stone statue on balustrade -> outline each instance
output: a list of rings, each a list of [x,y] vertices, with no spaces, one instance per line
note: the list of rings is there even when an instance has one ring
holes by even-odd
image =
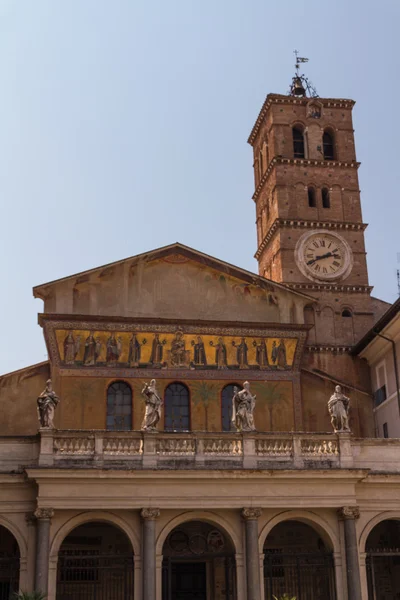
[[[350,399],[343,394],[341,386],[337,385],[334,392],[328,402],[328,408],[331,419],[331,423],[335,432],[350,432],[349,423],[349,419]]]
[[[52,383],[50,379],[46,381],[46,386],[44,390],[40,395],[37,400],[38,420],[39,418],[40,427],[43,428],[53,429],[54,427],[53,421],[54,417],[55,409],[59,402],[59,398],[54,391],[52,387]]]
[[[158,394],[156,387],[156,380],[152,378],[150,384],[145,383],[141,394],[145,397],[145,413],[141,428],[142,431],[151,432],[156,432],[156,427],[161,418],[162,400]]]
[[[232,422],[237,431],[244,432],[255,431],[254,416],[253,414],[256,402],[256,395],[252,395],[250,391],[250,385],[247,381],[243,383],[243,388],[240,392],[236,386],[234,389],[234,395],[232,401]]]

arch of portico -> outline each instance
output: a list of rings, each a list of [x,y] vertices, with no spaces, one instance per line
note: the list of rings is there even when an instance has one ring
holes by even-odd
[[[366,547],[367,541],[369,536],[376,526],[382,522],[388,520],[400,520],[400,511],[386,511],[377,514],[366,523],[360,534],[359,539],[360,574],[363,600],[368,600],[367,564],[366,563],[367,556]]]
[[[170,533],[178,526],[193,521],[203,521],[220,529],[229,539],[235,551],[236,573],[236,581],[238,598],[245,598],[245,577],[243,561],[243,547],[241,535],[241,520],[238,512],[237,522],[238,524],[236,532],[232,524],[224,517],[217,513],[210,511],[194,511],[186,511],[174,516],[163,526],[157,537],[156,546],[156,594],[157,600],[161,600],[162,596],[162,576],[163,546]]]
[[[126,535],[130,542],[134,553],[134,568],[135,572],[134,583],[135,597],[140,597],[141,589],[141,547],[139,535],[125,519],[111,512],[105,511],[85,511],[66,520],[55,533],[50,545],[49,566],[49,581],[48,600],[56,600],[58,554],[62,544],[66,537],[75,529],[81,525],[92,522],[103,522],[114,526],[119,529]]]
[[[28,557],[28,547],[27,540],[17,525],[5,517],[0,515],[0,526],[3,527],[13,536],[17,543],[19,552],[19,585],[20,589],[26,589],[28,582],[28,573],[27,569]]]
[[[308,525],[316,531],[320,536],[325,545],[332,550],[335,569],[335,580],[338,599],[342,598],[342,592],[344,583],[343,572],[342,555],[339,531],[335,532],[328,521],[313,511],[305,510],[288,510],[276,514],[266,522],[260,531],[259,536],[260,570],[260,581],[263,581],[263,567],[264,545],[268,536],[275,526],[286,521],[297,521]],[[261,589],[262,599],[265,591]]]

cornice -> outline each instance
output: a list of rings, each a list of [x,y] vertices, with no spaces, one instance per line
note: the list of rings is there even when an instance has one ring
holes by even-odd
[[[314,98],[298,98],[290,96],[275,94],[268,94],[264,102],[248,139],[248,144],[253,145],[264,118],[272,104],[290,104],[306,106]],[[348,99],[337,99],[319,98],[318,96],[318,102],[327,107],[340,108],[351,108],[355,105],[355,101]]]
[[[258,260],[261,254],[276,232],[281,227],[288,227],[305,229],[309,228],[346,230],[357,231],[364,231],[368,225],[363,223],[324,221],[316,221],[289,219],[277,218],[273,223],[258,248],[254,257]]]
[[[356,161],[331,161],[308,159],[297,159],[285,158],[281,156],[276,156],[271,160],[252,197],[253,200],[256,201],[263,187],[271,172],[276,165],[283,165],[285,164],[294,166],[311,167],[317,166],[318,167],[330,168],[334,167],[345,168],[353,168],[358,169],[361,163]]]
[[[352,346],[335,345],[321,344],[316,345],[308,345],[305,347],[305,351],[311,353],[320,353],[325,352],[337,354],[349,354],[352,349]]]
[[[369,294],[373,291],[373,286],[361,285],[328,284],[323,283],[319,284],[315,283],[284,283],[290,289],[295,289],[299,290],[302,289],[312,291],[328,291],[332,292],[353,293],[360,293]]]

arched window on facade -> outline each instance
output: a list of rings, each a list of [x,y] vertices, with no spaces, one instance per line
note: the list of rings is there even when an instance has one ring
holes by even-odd
[[[222,391],[221,398],[222,427],[222,431],[232,431],[232,400],[234,393],[234,388],[236,387],[241,390],[241,386],[235,383],[233,384],[229,384],[224,387]]]
[[[165,426],[165,431],[188,431],[190,428],[190,398],[188,388],[183,384],[179,382],[171,383],[166,389],[165,394],[164,410]]]
[[[294,158],[305,158],[305,147],[304,134],[303,129],[299,126],[295,126],[292,131],[293,139],[293,144]]]
[[[334,140],[333,136],[329,131],[325,131],[323,135],[323,148],[324,160],[334,160],[335,157],[334,152]]]
[[[309,207],[315,207],[317,206],[316,197],[316,192],[314,187],[310,186],[309,188],[308,186],[308,201]]]
[[[352,316],[352,314],[350,310],[348,309],[343,309],[342,313],[341,314],[342,317],[347,318],[351,318]]]
[[[263,155],[262,151],[260,151],[259,156],[259,176],[260,182],[262,178],[264,173],[264,164]]]
[[[111,384],[107,391],[107,419],[106,426],[107,430],[117,431],[120,430],[132,430],[132,391],[130,387],[127,383],[120,381]]]
[[[322,204],[323,208],[330,208],[330,193],[328,188],[327,187],[323,187],[321,192],[322,198]]]

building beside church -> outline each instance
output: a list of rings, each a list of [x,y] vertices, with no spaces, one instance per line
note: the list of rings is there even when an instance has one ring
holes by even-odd
[[[268,94],[248,139],[254,154],[257,275],[177,243],[35,287],[34,296],[44,301],[39,320],[48,350],[48,361],[0,377],[0,474],[2,489],[0,504],[0,600],[8,600],[15,589],[45,591],[49,600],[270,600],[288,595],[299,600],[394,600],[400,597],[400,439],[384,439],[375,394],[384,384],[393,401],[387,423],[398,417],[398,384],[387,371],[381,380],[380,352],[392,352],[382,338],[395,315],[388,304],[373,297],[368,278],[352,117],[353,100],[310,97],[295,89],[291,95]],[[337,385],[350,401],[349,426],[332,427],[328,403]],[[39,396],[43,413],[39,429],[36,406]]]

